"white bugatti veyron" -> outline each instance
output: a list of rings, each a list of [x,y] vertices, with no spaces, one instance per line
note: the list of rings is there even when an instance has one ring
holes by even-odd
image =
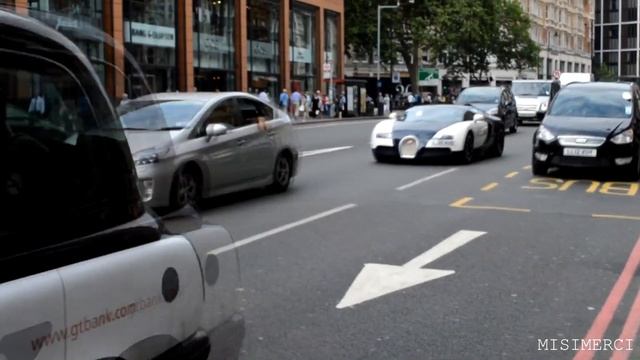
[[[501,156],[504,148],[504,137],[505,131],[503,122],[498,118],[471,106],[461,105],[426,105],[413,107],[404,112],[401,116],[384,120],[376,125],[371,135],[371,146],[374,158],[379,162],[390,162],[398,160],[418,160],[441,156],[453,156],[463,163],[470,163],[479,155],[493,156],[497,157]]]

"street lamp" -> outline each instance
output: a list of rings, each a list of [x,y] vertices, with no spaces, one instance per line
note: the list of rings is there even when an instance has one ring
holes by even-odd
[[[376,76],[377,80],[377,88],[380,89],[381,87],[380,80],[381,48],[381,42],[380,38],[381,26],[381,14],[382,10],[387,9],[395,9],[400,7],[400,0],[397,0],[397,5],[378,5],[377,10],[377,54],[378,56]],[[409,0],[409,4],[413,4],[415,0]]]
[[[547,31],[548,38],[547,41],[546,67],[547,69],[546,74],[548,79],[552,73],[551,72],[549,64],[551,47],[551,31]],[[558,37],[558,35],[557,31],[553,31],[554,35],[554,39]]]

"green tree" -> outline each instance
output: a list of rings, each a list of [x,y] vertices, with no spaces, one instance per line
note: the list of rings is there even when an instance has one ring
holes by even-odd
[[[417,90],[418,74],[422,51],[427,45],[433,30],[430,24],[434,16],[436,8],[449,1],[446,0],[415,0],[414,4],[410,4],[407,0],[400,0],[401,6],[396,9],[387,9],[382,12],[381,33],[381,55],[383,63],[394,65],[399,54],[405,63],[411,76],[413,88]],[[348,47],[352,52],[347,55],[356,56],[367,56],[371,60],[376,47],[377,37],[377,5],[395,5],[396,1],[347,0],[345,4],[346,40]]]
[[[618,79],[617,75],[606,63],[602,63],[595,67],[594,72],[594,76],[597,82],[598,81],[617,81]]]
[[[402,57],[409,71],[413,88],[418,89],[418,74],[422,61],[422,54],[428,52],[432,57],[443,60],[445,66],[452,75],[468,73],[477,78],[486,74],[493,59],[501,68],[521,70],[528,67],[537,65],[539,48],[529,36],[530,20],[522,10],[518,1],[512,0],[415,0],[415,4],[409,4],[404,1],[399,9],[385,10],[381,36],[383,61],[392,64],[397,53]],[[347,25],[346,42],[358,54],[372,54],[376,43],[376,32],[377,2],[368,0],[350,0],[345,2]],[[380,1],[380,5],[388,5]]]
[[[529,31],[531,24],[527,15],[523,12],[519,2],[512,0],[455,0],[439,10],[435,26],[437,34],[431,45],[431,50],[445,59],[445,65],[449,72],[455,74],[468,73],[474,78],[480,78],[488,73],[492,61],[496,63],[499,68],[523,70],[529,67],[536,66],[539,60],[539,46],[530,38]]]

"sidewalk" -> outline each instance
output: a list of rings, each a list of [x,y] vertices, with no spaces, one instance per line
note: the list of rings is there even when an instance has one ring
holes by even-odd
[[[361,117],[354,117],[334,118],[336,117],[326,118],[309,119],[305,120],[299,119],[297,121],[292,119],[293,125],[301,125],[314,124],[327,123],[344,122],[361,121],[365,121],[370,120],[368,121],[388,119],[388,116],[363,116]]]

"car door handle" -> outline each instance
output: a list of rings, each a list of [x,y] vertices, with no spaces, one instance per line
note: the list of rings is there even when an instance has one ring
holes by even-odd
[[[246,144],[247,140],[243,139],[240,139],[236,141],[236,142],[238,146],[242,146],[242,145]]]

